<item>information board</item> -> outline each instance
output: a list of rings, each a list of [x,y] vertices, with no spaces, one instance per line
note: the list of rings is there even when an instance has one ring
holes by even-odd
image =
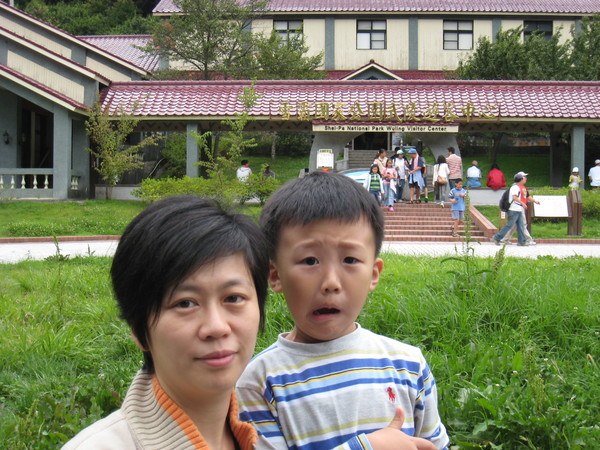
[[[565,196],[537,195],[536,194],[535,199],[540,202],[540,205],[533,203],[533,213],[534,217],[556,217],[569,218],[569,211],[567,197]],[[528,204],[532,206],[532,203]]]

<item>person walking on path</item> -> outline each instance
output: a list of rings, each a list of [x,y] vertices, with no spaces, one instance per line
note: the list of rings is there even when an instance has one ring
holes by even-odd
[[[450,189],[454,188],[457,179],[462,178],[462,174],[463,170],[461,157],[455,154],[455,149],[451,146],[447,148],[448,155],[446,158],[446,162],[448,165],[450,173],[449,174],[449,185]]]
[[[511,187],[509,193],[509,197],[511,201],[508,211],[508,223],[494,236],[490,239],[497,245],[501,245],[501,241],[516,223],[518,236],[518,245],[523,246],[527,245],[525,231],[525,216],[522,212],[527,209],[526,190],[525,185],[527,181],[527,173],[519,172],[514,177],[514,183]]]
[[[373,164],[378,166],[380,175],[381,174],[383,174],[383,170],[385,169],[387,160],[386,151],[385,149],[380,149],[376,158],[374,159]]]
[[[488,187],[496,191],[502,188],[506,187],[506,183],[504,175],[499,167],[497,163],[492,164],[490,172],[488,174],[486,184]]]
[[[537,245],[536,241],[532,237],[527,228],[527,220],[525,210],[522,210],[523,218],[525,227],[524,228],[525,239],[527,245]],[[502,244],[507,243],[511,244],[510,240],[512,236],[517,229],[516,224],[506,233],[505,237],[501,241]],[[525,188],[526,192],[526,198],[527,202],[531,202],[539,204],[539,201],[535,200],[527,188]]]
[[[448,197],[448,185],[449,169],[444,156],[440,155],[438,158],[433,170],[434,196],[435,201],[440,204],[440,206],[444,207],[444,202]]]
[[[600,159],[596,159],[595,162],[595,166],[590,169],[588,173],[588,176],[590,181],[590,185],[592,189],[600,189]]]
[[[380,174],[378,165],[372,164],[370,172],[365,179],[364,186],[374,198],[377,204],[381,206],[381,197],[384,190],[383,182],[382,178]]]

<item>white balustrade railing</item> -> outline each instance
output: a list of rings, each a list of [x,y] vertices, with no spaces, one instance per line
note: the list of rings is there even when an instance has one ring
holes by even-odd
[[[53,184],[53,169],[5,169],[0,169],[0,190],[5,190],[9,189],[17,192],[21,191],[25,191],[29,189],[34,190],[48,190],[52,188]],[[79,190],[79,185],[81,176],[77,174],[71,174],[70,183],[70,189],[75,191]]]

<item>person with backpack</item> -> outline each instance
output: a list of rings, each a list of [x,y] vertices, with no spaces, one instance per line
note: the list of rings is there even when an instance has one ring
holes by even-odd
[[[531,235],[527,227],[527,220],[525,210],[523,210],[522,213],[524,217],[523,219],[525,224],[524,231],[526,243],[528,245],[535,245],[537,244]],[[512,244],[511,239],[513,235],[517,230],[516,224],[508,231],[503,239],[500,240],[501,244],[507,243],[508,244]],[[533,202],[539,205],[539,201],[535,200],[531,194],[529,190],[526,189],[526,200],[529,202]],[[503,211],[506,212],[511,203],[506,203],[508,199],[503,203],[503,207],[504,207]],[[506,190],[505,193],[509,193],[509,190]]]
[[[518,245],[523,246],[527,245],[526,231],[525,228],[526,225],[525,212],[527,208],[527,191],[525,187],[527,180],[527,173],[519,172],[514,176],[514,184],[501,196],[500,205],[501,210],[508,212],[508,223],[494,236],[490,239],[497,245],[501,245],[502,240],[515,225],[517,226],[518,240]],[[535,200],[530,200],[538,203]]]

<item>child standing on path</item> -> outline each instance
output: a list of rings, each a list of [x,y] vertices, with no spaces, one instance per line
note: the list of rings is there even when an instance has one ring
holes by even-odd
[[[582,180],[579,175],[579,171],[578,167],[574,167],[572,170],[572,174],[569,178],[569,186],[571,190],[578,190],[582,181]]]
[[[417,348],[368,331],[355,322],[366,301],[368,293],[377,286],[384,264],[378,256],[383,240],[383,216],[380,207],[365,190],[344,175],[316,172],[306,177],[288,182],[267,201],[261,216],[261,226],[269,242],[270,262],[269,282],[274,292],[283,293],[294,321],[292,332],[280,334],[276,342],[253,359],[237,385],[242,419],[253,423],[276,449],[331,449],[341,445],[348,449],[399,448],[408,436],[421,437],[419,443],[445,449],[449,441],[437,409],[437,390],[435,380],[421,351]],[[403,411],[406,418],[400,430],[387,425]]]
[[[396,184],[397,174],[396,170],[393,166],[394,161],[391,159],[387,159],[385,168],[382,174],[383,179],[384,193],[384,206],[389,208],[389,211],[394,211],[394,205],[396,193]]]
[[[382,194],[384,190],[383,180],[380,174],[379,166],[375,164],[371,166],[371,170],[365,179],[364,186],[367,190],[373,197],[377,203],[377,204],[381,206],[381,200]]]
[[[467,193],[465,189],[463,189],[463,180],[459,178],[455,180],[455,187],[450,190],[449,195],[450,202],[452,203],[451,209],[452,215],[454,222],[452,226],[452,237],[459,237],[458,230],[459,225],[463,224],[464,222],[465,201],[464,199]]]

